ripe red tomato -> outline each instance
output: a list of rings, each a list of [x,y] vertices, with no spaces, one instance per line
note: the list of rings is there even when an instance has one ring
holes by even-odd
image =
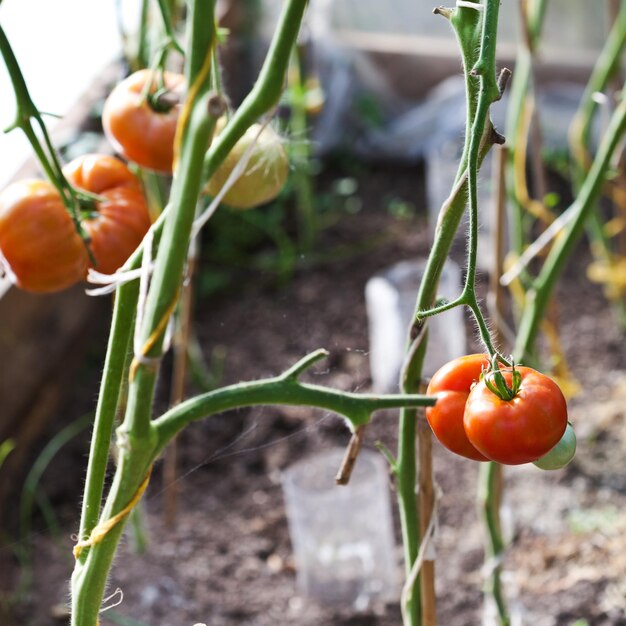
[[[172,174],[174,138],[181,105],[175,104],[166,110],[156,110],[148,98],[143,97],[149,80],[152,84],[149,90],[150,94],[154,94],[157,88],[157,74],[150,70],[141,70],[132,74],[115,87],[105,101],[102,116],[102,121],[105,134],[116,150],[126,158],[142,167],[159,172],[168,174]],[[164,88],[178,96],[184,88],[184,76],[175,73],[163,72]]]
[[[86,249],[56,189],[49,182],[40,180],[23,180],[10,185],[0,195],[0,261],[11,280],[20,288],[37,293],[55,292],[64,289],[82,280],[87,270],[88,260]]]
[[[427,395],[437,395],[437,402],[434,407],[426,408],[426,416],[435,435],[444,446],[453,452],[470,459],[480,461],[489,461],[469,440],[463,426],[463,418],[466,402],[472,386],[478,382],[482,371],[487,369],[489,365],[489,358],[484,354],[473,354],[454,359],[438,370],[432,378],[427,389]]]
[[[251,144],[257,139],[244,172],[224,195],[223,202],[233,208],[240,209],[251,209],[274,199],[280,193],[287,179],[289,168],[288,158],[279,134],[268,126],[261,130],[261,124],[253,124],[240,139],[221,165],[209,180],[206,189],[209,194],[216,197],[235,167]]]
[[[106,274],[111,274],[121,267],[141,242],[151,223],[147,206],[140,183],[131,171],[118,159],[109,155],[92,154],[79,157],[67,165],[63,170],[66,177],[73,186],[94,193],[104,199],[95,203],[93,214],[83,220],[83,226],[91,238],[91,249],[96,260],[95,269]]]
[[[565,399],[558,385],[550,378],[528,367],[515,367],[521,376],[521,383],[516,395],[510,400],[503,400],[489,390],[484,380],[475,385],[467,399],[463,421],[466,434],[472,445],[489,459],[505,464],[515,465],[535,461],[551,450],[559,441],[564,433],[567,425],[567,408]],[[512,375],[510,370],[501,370],[508,386],[512,384]]]

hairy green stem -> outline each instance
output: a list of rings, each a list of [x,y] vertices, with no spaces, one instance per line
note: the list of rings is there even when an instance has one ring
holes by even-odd
[[[154,228],[161,238],[140,334],[142,344],[150,340],[154,347],[149,351],[150,357],[158,356],[162,349],[163,321],[175,302],[186,257],[189,237],[197,199],[203,178],[203,160],[215,122],[207,113],[210,73],[205,70],[210,59],[215,39],[213,10],[214,2],[191,2],[189,13],[189,34],[190,48],[187,56],[186,75],[194,100],[188,103],[190,113],[183,136],[180,161],[174,179],[169,207]],[[124,509],[137,491],[155,457],[157,434],[150,421],[157,368],[139,363],[130,386],[125,421],[118,431],[119,460],[112,486],[99,520],[107,520]],[[229,131],[229,142],[223,142],[221,151],[209,153],[209,172],[214,171],[249,125],[277,101],[281,91],[290,50],[297,34],[306,2],[302,0],[292,0],[287,3],[269,59],[253,92],[248,99],[247,112],[255,119],[242,120]],[[106,534],[101,542],[84,549],[76,564],[72,578],[72,626],[95,626],[109,570],[125,523],[125,519]],[[97,458],[87,485],[89,512],[81,523],[84,528],[93,527],[93,517],[99,506],[103,483],[102,458]],[[100,447],[111,431],[102,421],[94,435]],[[114,322],[124,326],[129,339],[132,325],[118,310]],[[139,265],[142,254],[139,250],[127,264],[127,268]],[[110,358],[120,358],[119,345],[115,344],[110,351]],[[112,393],[102,401],[110,407],[117,403]],[[107,374],[103,383],[115,387],[115,377]]]
[[[415,407],[434,406],[435,399],[420,394],[395,394],[381,395],[349,393],[309,384],[299,382],[297,377],[315,361],[327,355],[326,351],[319,350],[304,358],[292,368],[281,375],[274,378],[236,384],[203,394],[175,406],[162,416],[154,421],[152,425],[157,434],[157,454],[181,430],[189,423],[226,410],[248,406],[288,404],[321,408],[345,416],[354,428],[370,422],[372,413],[379,410],[406,407]]]
[[[501,583],[501,559],[505,545],[502,537],[500,523],[499,498],[495,497],[500,491],[499,482],[502,478],[499,466],[494,462],[480,464],[479,489],[478,498],[484,522],[487,529],[488,542],[486,552],[486,564],[489,571],[486,581],[486,592],[492,596],[499,615],[501,626],[508,626],[510,622]]]
[[[214,40],[214,2],[193,2],[190,12],[190,53],[188,57],[187,76],[188,84],[197,87],[192,102],[188,103],[190,114],[182,144],[182,153],[172,188],[170,212],[165,222],[139,337],[143,346],[156,332],[152,354],[160,355],[163,330],[162,321],[175,302],[186,258],[190,230],[201,185],[202,162],[215,122],[207,113],[209,74],[200,75],[205,59],[209,57]],[[127,506],[143,480],[151,462],[151,454],[154,449],[154,433],[150,425],[157,367],[139,364],[129,387],[128,400],[124,422],[119,431],[119,456],[115,476],[100,519],[107,520]],[[92,626],[96,624],[107,577],[124,523],[119,523],[108,533],[103,541],[86,550],[77,561],[72,578],[72,626]],[[117,314],[114,323],[126,324],[125,332],[130,332],[132,320]],[[101,491],[102,487],[89,482],[85,490],[93,490],[93,500]],[[104,438],[108,433],[104,426],[96,435]],[[111,398],[111,404],[118,400]]]
[[[441,209],[436,227],[434,241],[427,262],[416,301],[414,323],[410,333],[412,346],[408,354],[400,386],[404,392],[411,393],[419,388],[423,363],[427,345],[427,335],[421,313],[432,306],[437,294],[438,283],[447,257],[466,206],[468,186],[467,174],[471,138],[476,132],[478,150],[473,159],[477,168],[491,147],[495,136],[492,125],[484,115],[482,127],[475,124],[479,99],[479,82],[470,73],[480,60],[479,43],[485,34],[495,42],[495,31],[491,11],[490,16],[490,30],[482,31],[480,12],[470,8],[460,7],[454,9],[439,9],[435,11],[450,19],[458,40],[465,72],[467,99],[466,142],[453,189],[449,198]],[[419,549],[419,517],[416,498],[416,415],[415,410],[403,409],[400,415],[398,451],[396,469],[398,500],[403,539],[406,573],[410,573]],[[409,594],[406,609],[407,626],[418,626],[420,622],[420,603],[419,582]],[[496,61],[492,53],[487,53],[488,58]]]
[[[104,366],[104,372],[99,392],[92,434],[82,507],[79,534],[79,540],[88,537],[96,524],[99,516],[109,455],[109,448],[125,370],[125,365],[130,344],[138,294],[138,284],[136,281],[120,286],[116,295],[108,346]]]

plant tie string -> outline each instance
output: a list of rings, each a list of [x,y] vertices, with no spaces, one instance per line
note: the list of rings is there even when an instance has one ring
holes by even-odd
[[[191,236],[194,239],[202,228],[215,212],[221,203],[226,194],[243,175],[250,160],[261,135],[271,120],[270,114],[265,121],[261,124],[259,129],[254,138],[250,143],[233,169],[220,190],[203,213],[194,220]]]
[[[103,522],[100,522],[92,531],[88,538],[77,542],[73,549],[74,558],[78,560],[84,549],[102,542],[108,533],[129,514],[141,498],[146,489],[150,479],[152,468],[151,466],[145,477],[130,501],[121,511]]]
[[[151,233],[144,241],[144,253],[142,259],[138,302],[134,338],[134,356],[129,371],[129,380],[133,381],[140,365],[151,367],[156,367],[160,361],[161,356],[151,357],[147,356],[150,351],[169,326],[170,320],[178,302],[178,291],[158,323],[146,341],[142,345],[140,336],[145,310],[145,306],[147,298],[149,281],[152,267],[152,251],[153,237]]]

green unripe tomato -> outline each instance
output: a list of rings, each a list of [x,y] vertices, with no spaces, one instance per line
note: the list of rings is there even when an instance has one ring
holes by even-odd
[[[275,199],[284,186],[287,179],[289,167],[287,155],[280,137],[271,127],[266,126],[258,137],[244,172],[224,195],[223,202],[233,208],[245,210],[253,208]],[[219,193],[229,176],[248,148],[258,135],[261,128],[260,124],[253,124],[236,144],[230,153],[208,182],[206,191],[214,197]]]
[[[573,428],[569,422],[568,423],[565,432],[558,443],[546,454],[533,462],[539,468],[545,470],[556,470],[565,467],[573,458],[575,454],[577,445],[576,440],[576,436]]]

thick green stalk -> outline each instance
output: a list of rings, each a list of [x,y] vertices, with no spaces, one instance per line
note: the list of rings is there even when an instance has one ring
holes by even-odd
[[[156,349],[153,354],[161,354],[161,322],[177,296],[187,252],[189,237],[202,177],[202,161],[216,120],[208,114],[208,94],[209,74],[200,75],[204,59],[210,58],[211,48],[214,42],[214,1],[203,2],[197,0],[190,10],[191,29],[187,73],[188,84],[197,87],[193,101],[188,104],[191,110],[182,144],[182,152],[177,172],[173,182],[169,215],[165,221],[140,336],[142,345],[157,333]],[[107,520],[125,508],[132,499],[150,467],[154,450],[154,432],[150,425],[157,367],[139,364],[130,385],[125,420],[118,432],[119,457],[114,480],[100,519]],[[107,533],[103,541],[89,548],[86,556],[78,559],[72,577],[72,626],[92,626],[96,624],[108,574],[124,524],[120,523]],[[126,319],[127,326],[132,328],[131,320]]]
[[[125,370],[125,364],[130,344],[138,294],[138,285],[136,281],[124,285],[119,288],[116,295],[108,346],[95,416],[83,497],[79,535],[79,540],[88,537],[96,524],[99,516],[113,427]]]
[[[214,2],[197,1],[190,6],[190,49],[187,58],[186,75],[193,94],[193,101],[188,104],[190,113],[182,141],[181,155],[173,184],[167,217],[159,221],[163,226],[152,282],[146,305],[140,337],[142,344],[157,337],[149,356],[158,356],[162,349],[162,323],[175,301],[183,270],[194,212],[202,181],[203,161],[215,120],[208,115],[209,72],[205,71],[215,37],[213,12]],[[136,493],[155,457],[155,431],[150,424],[152,400],[157,368],[139,363],[130,387],[126,417],[119,431],[119,460],[112,486],[100,519],[107,520],[124,509]],[[72,577],[72,626],[95,626],[108,574],[126,519],[107,533],[103,541],[83,550]],[[284,14],[289,17],[279,25],[277,40],[280,45],[272,48],[274,55],[284,54],[282,74],[276,58],[269,68],[267,63],[247,108],[255,117],[250,123],[276,102],[281,91],[290,48],[297,34],[306,2],[293,0],[287,4]],[[230,131],[230,145],[210,158],[209,172],[218,166],[247,127],[244,121]],[[94,500],[103,487],[94,485],[90,501]],[[137,252],[128,266],[137,265],[141,255]]]
[[[566,228],[565,232],[558,238],[549,253],[533,286],[527,293],[526,303],[521,318],[514,353],[516,360],[520,361],[532,355],[534,343],[541,320],[545,313],[551,295],[565,263],[583,232],[586,221],[594,207],[604,181],[605,175],[615,151],[620,144],[626,131],[626,97],[622,94],[622,100],[612,116],[611,121],[578,197],[574,200],[575,215]]]

